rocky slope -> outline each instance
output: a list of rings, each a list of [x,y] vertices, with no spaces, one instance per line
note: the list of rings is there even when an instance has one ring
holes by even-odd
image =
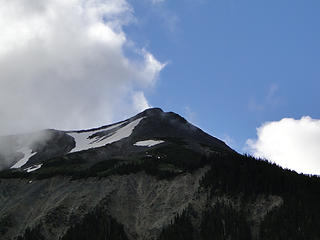
[[[106,155],[132,155],[132,152],[136,152],[143,151],[143,140],[152,141],[171,142],[180,139],[192,149],[198,152],[206,151],[203,145],[207,145],[212,149],[219,151],[232,151],[225,143],[203,132],[203,131],[189,123],[183,118],[173,112],[165,113],[160,109],[154,108],[145,111],[131,118],[121,122],[89,130],[71,131],[46,130],[29,134],[10,136],[4,136],[0,138],[0,168],[5,169],[10,168],[28,170],[28,168],[37,166],[44,163],[50,159],[92,149],[96,150],[108,146],[107,151],[104,151]],[[142,142],[141,147],[137,146]]]
[[[299,175],[266,162],[238,154],[221,141],[205,133],[175,113],[165,113],[159,109],[149,109],[125,121],[95,129],[79,131],[66,131],[49,130],[29,135],[3,137],[0,153],[3,171],[0,172],[0,239],[8,240],[15,239],[23,240],[32,239],[64,240],[73,239],[135,239],[139,240],[152,239],[204,239],[320,239],[320,224],[318,220],[320,216],[320,181],[318,177]]]

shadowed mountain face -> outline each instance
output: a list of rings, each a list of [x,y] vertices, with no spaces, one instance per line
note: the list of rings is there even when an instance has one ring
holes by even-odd
[[[75,146],[75,142],[73,138],[64,132],[55,130],[44,130],[42,131],[28,134],[11,136],[4,136],[0,137],[0,169],[15,168],[20,168],[25,169],[36,164],[42,163],[46,160],[57,156],[61,156],[68,153]]]
[[[10,168],[28,170],[39,165],[44,163],[53,158],[65,156],[75,152],[79,152],[91,149],[101,152],[107,147],[106,155],[113,155],[118,157],[122,155],[126,155],[145,150],[143,146],[138,147],[134,145],[137,142],[147,140],[163,141],[166,144],[173,142],[180,141],[184,143],[189,148],[197,152],[201,153],[208,150],[221,152],[228,151],[232,151],[225,143],[203,132],[203,131],[189,123],[182,117],[174,113],[166,113],[157,108],[152,108],[144,111],[134,117],[118,123],[90,130],[70,131],[46,130],[30,134],[2,137],[0,140],[0,168],[5,169]]]
[[[30,134],[2,137],[0,141],[0,179],[0,239],[36,240],[41,239],[59,240],[80,239],[140,239],[197,239],[320,239],[320,206],[320,181],[318,177],[300,175],[269,163],[236,153],[223,142],[211,136],[189,123],[179,115],[153,107],[125,121],[94,129],[77,131],[47,130]]]

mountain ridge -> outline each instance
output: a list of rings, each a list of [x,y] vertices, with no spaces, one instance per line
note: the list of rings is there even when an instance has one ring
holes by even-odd
[[[149,109],[127,120],[98,128],[81,131],[68,131],[70,135],[54,130],[46,130],[54,136],[34,145],[38,150],[38,156],[32,156],[22,168],[0,170],[0,239],[7,240],[106,240],[183,240],[239,239],[248,240],[292,239],[297,240],[303,239],[320,240],[320,205],[320,177],[308,176],[284,169],[269,162],[235,152],[223,142],[211,136],[189,123],[182,117],[174,113],[166,113],[159,109]],[[8,147],[13,148],[15,141],[8,142]],[[32,171],[27,171],[31,166],[36,166]]]
[[[211,142],[216,141],[216,144],[223,148],[229,148],[224,142],[207,134],[200,129],[187,122],[184,118],[172,112],[165,113],[159,108],[150,108],[128,119],[115,123],[95,128],[83,130],[62,131],[53,129],[47,129],[37,133],[26,134],[22,135],[22,138],[26,137],[27,141],[19,139],[20,135],[10,136],[8,138],[17,138],[17,142],[21,141],[25,142],[15,149],[17,153],[24,148],[30,149],[28,160],[21,167],[25,166],[25,169],[32,166],[31,164],[37,165],[42,164],[44,159],[48,159],[72,153],[76,151],[87,150],[91,148],[103,147],[108,144],[122,140],[131,136],[132,133],[136,139],[144,137],[133,133],[134,128],[139,127],[140,121],[142,121],[143,127],[139,129],[145,133],[143,134],[155,138],[145,131],[153,131],[153,134],[160,135],[156,137],[165,137],[165,134],[155,131],[151,125],[154,124],[159,126],[162,125],[156,122],[161,121],[169,121],[171,125],[177,126],[181,128],[184,127],[189,131],[193,130],[197,131],[202,138],[206,138],[205,141],[211,140]],[[120,131],[137,120],[137,125],[128,130],[128,133],[123,131],[123,135],[116,136],[116,131]],[[80,137],[78,144],[84,144],[85,140],[87,146],[80,147],[75,145],[77,144],[76,137]],[[22,156],[20,159],[13,161],[10,167],[13,167],[16,162],[24,158]],[[180,133],[186,132],[185,129],[180,129]],[[28,137],[36,134],[40,135],[37,137]],[[144,118],[148,120],[147,123],[143,123]],[[107,136],[114,138],[107,140]],[[174,124],[175,120],[180,124]],[[55,146],[55,152],[51,149]],[[84,134],[89,133],[88,137]],[[147,139],[140,139],[138,140],[149,140]],[[51,152],[47,152],[49,148]],[[36,140],[29,140],[33,138]],[[30,163],[27,162],[31,159]],[[3,161],[6,162],[5,158]]]

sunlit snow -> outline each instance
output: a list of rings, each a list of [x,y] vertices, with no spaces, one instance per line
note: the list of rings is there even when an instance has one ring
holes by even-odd
[[[165,141],[159,140],[147,140],[143,141],[140,141],[135,143],[134,145],[137,146],[142,146],[151,147],[162,143]]]
[[[25,156],[21,159],[15,164],[10,168],[19,168],[21,167],[28,162],[29,159],[37,153],[37,152],[32,153],[32,149],[25,147],[24,147],[17,151],[23,153],[24,155]]]
[[[75,148],[71,150],[71,152],[75,152],[101,147],[114,142],[118,141],[131,135],[134,129],[140,122],[143,118],[140,118],[114,131],[111,135],[101,136],[97,136],[93,138],[89,137],[97,133],[111,130],[125,124],[125,122],[111,126],[107,128],[92,131],[82,132],[75,132],[67,133],[75,139],[76,144]]]

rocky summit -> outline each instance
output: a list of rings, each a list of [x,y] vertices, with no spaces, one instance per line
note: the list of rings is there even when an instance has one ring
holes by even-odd
[[[240,154],[230,148],[222,141],[204,132],[174,112],[164,112],[158,108],[152,108],[121,122],[93,129],[77,131],[60,131],[51,129],[28,134],[7,136],[0,137],[0,240],[116,240],[121,239],[136,240],[207,240],[215,239],[219,240],[299,239],[320,240],[320,178],[316,176],[308,176],[284,169],[267,161]]]

